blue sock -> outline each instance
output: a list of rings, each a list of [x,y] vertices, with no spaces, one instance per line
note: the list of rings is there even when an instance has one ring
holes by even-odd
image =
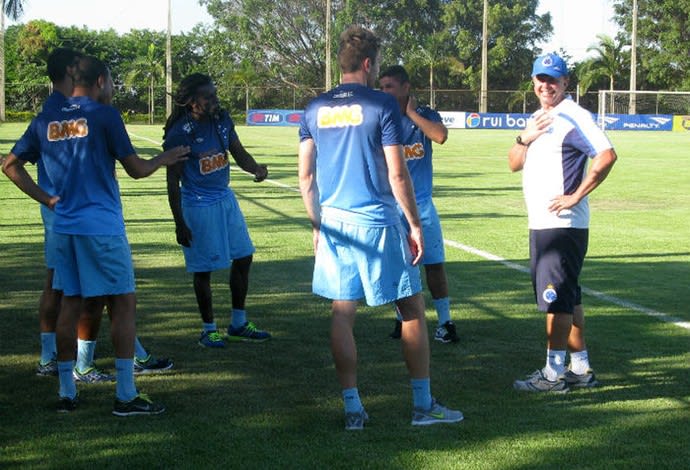
[[[439,327],[447,322],[451,321],[449,301],[449,297],[443,297],[445,298],[433,299],[433,300],[437,313],[438,317],[438,321]]]
[[[138,393],[134,384],[133,365],[133,359],[129,358],[130,359],[115,358],[116,380],[116,398],[121,401],[126,402],[130,401],[136,397]]]
[[[56,358],[56,334],[53,332],[49,332],[40,334],[41,342],[41,356],[40,363],[44,365]]]
[[[425,378],[423,379],[411,379],[411,384],[412,386],[414,407],[426,410],[430,409],[432,404],[432,399],[430,389],[430,378]]]
[[[397,320],[402,322],[402,316],[397,306],[397,305],[394,304],[395,314],[396,312],[396,318]]]
[[[134,345],[135,349],[135,358],[140,359],[138,360],[144,361],[148,358],[148,354],[149,355],[147,351],[140,342],[138,337],[135,337],[135,341]]]
[[[246,310],[232,309],[231,320],[231,326],[235,329],[239,329],[243,327],[247,322],[246,314]]]
[[[59,384],[59,396],[73,399],[76,397],[77,393],[76,385],[73,377],[74,361],[57,361]]]
[[[363,408],[357,388],[353,386],[353,388],[344,389],[342,392],[343,399],[344,401],[345,413],[356,413],[360,412]]]
[[[75,367],[78,372],[83,373],[92,366],[94,359],[94,354],[96,345],[96,341],[92,341],[77,339],[77,358]]]
[[[217,331],[217,327],[215,322],[211,322],[213,323],[202,323],[204,332],[206,332]]]

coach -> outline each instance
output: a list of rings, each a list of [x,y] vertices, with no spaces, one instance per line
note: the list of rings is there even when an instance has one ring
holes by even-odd
[[[557,54],[547,54],[537,58],[533,65],[532,78],[535,93],[542,107],[533,114],[509,151],[509,166],[512,171],[523,170],[523,189],[528,215],[532,283],[538,308],[546,313],[547,357],[545,368],[536,371],[523,380],[516,380],[513,385],[516,390],[535,392],[567,392],[570,388],[596,386],[597,382],[589,363],[584,334],[584,314],[578,277],[582,267],[588,244],[589,211],[587,196],[605,180],[617,158],[611,143],[603,131],[597,127],[590,113],[571,100],[565,93],[568,83],[568,72],[566,63]],[[570,364],[565,368],[566,351],[570,351]],[[591,163],[587,172],[588,161],[591,157]]]

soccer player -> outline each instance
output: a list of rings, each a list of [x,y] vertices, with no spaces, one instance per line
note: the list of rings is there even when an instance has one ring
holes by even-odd
[[[598,384],[590,365],[585,339],[585,325],[579,278],[588,244],[589,210],[587,196],[605,180],[617,158],[611,143],[602,130],[597,127],[590,113],[577,105],[565,93],[568,83],[568,68],[562,58],[555,54],[546,54],[535,59],[532,72],[533,88],[541,106],[530,118],[508,153],[509,166],[512,171],[523,170],[523,190],[528,214],[531,276],[534,294],[539,310],[546,312],[547,356],[545,366],[523,379],[514,381],[514,388],[521,391],[536,392],[566,392],[572,387],[592,387]],[[570,365],[566,367],[566,351],[570,351]]]
[[[178,146],[149,160],[141,159],[134,151],[119,113],[113,108],[97,102],[112,93],[112,81],[108,68],[98,58],[82,57],[76,70],[73,97],[58,108],[45,110],[32,121],[29,131],[40,144],[41,154],[29,156],[31,163],[41,158],[47,176],[54,185],[54,193],[48,193],[38,186],[17,159],[4,170],[22,191],[55,212],[53,227],[56,254],[55,274],[60,280],[63,292],[62,303],[56,326],[58,375],[60,383],[58,412],[69,412],[77,409],[78,397],[73,374],[78,320],[83,299],[102,297],[110,312],[111,332],[116,358],[116,398],[112,414],[119,416],[163,413],[165,406],[152,401],[135,388],[133,376],[136,300],[134,290],[134,275],[130,249],[126,237],[118,186],[115,176],[115,160],[119,161],[132,178],[141,178],[150,175],[161,166],[177,163],[190,149]]]
[[[418,263],[423,255],[423,236],[410,178],[402,152],[399,106],[393,96],[371,89],[379,71],[379,40],[370,30],[352,25],[341,34],[338,55],[342,76],[342,84],[310,101],[306,109],[299,129],[299,184],[305,207],[313,228],[315,263],[312,288],[314,293],[332,300],[331,347],[344,402],[346,430],[362,430],[368,419],[357,386],[357,352],[353,331],[358,301],[364,297],[370,306],[395,302],[403,318],[401,339],[404,358],[410,375],[413,394],[412,426],[462,421],[463,413],[444,407],[431,396],[429,371],[429,347]],[[403,227],[397,209],[396,200],[402,210],[409,225],[409,235]]]
[[[409,75],[403,66],[397,65],[388,68],[379,76],[379,83],[381,90],[395,97],[399,105],[402,116],[402,141],[404,154],[413,184],[422,226],[424,243],[424,255],[422,261],[425,269],[426,279],[438,317],[438,323],[434,336],[435,340],[444,343],[459,342],[455,325],[451,320],[447,278],[445,270],[445,255],[442,231],[439,218],[432,199],[433,178],[432,143],[443,144],[447,140],[448,130],[437,112],[426,106],[418,107],[415,97],[410,94]],[[399,339],[401,335],[402,318],[396,308],[396,325],[390,336],[395,339]],[[404,215],[401,211],[402,222],[408,229]]]
[[[226,346],[224,338],[218,331],[213,309],[210,272],[230,267],[229,284],[231,294],[232,310],[226,338],[230,341],[262,342],[271,338],[270,333],[259,329],[247,319],[245,303],[249,285],[249,274],[255,248],[250,238],[245,220],[234,194],[229,185],[230,178],[228,150],[239,167],[255,176],[254,181],[263,181],[268,175],[267,167],[257,163],[242,145],[228,112],[219,106],[215,85],[209,76],[195,72],[182,80],[175,95],[173,110],[164,127],[164,150],[177,145],[188,145],[191,149],[189,160],[167,168],[167,188],[169,202],[175,224],[177,242],[182,246],[187,272],[193,273],[193,285],[204,328],[197,343],[206,348],[222,348]]]
[[[41,214],[44,226],[44,254],[47,268],[44,286],[39,302],[39,317],[41,353],[37,369],[37,376],[57,376],[57,371],[55,329],[62,296],[59,279],[56,279],[58,289],[53,287],[55,261],[55,255],[52,227],[55,213],[41,204]],[[97,369],[93,364],[94,352],[103,309],[103,302],[99,299],[89,299],[85,304],[79,320],[78,332],[77,361],[74,372],[75,381],[89,383],[113,381],[115,377]],[[65,105],[67,99],[73,92],[73,78],[81,53],[67,48],[55,48],[47,59],[47,71],[54,90],[44,104],[43,110],[57,109]],[[143,373],[158,372],[170,369],[174,363],[166,358],[156,358],[145,350],[137,338],[135,342],[135,373]],[[35,142],[29,128],[22,138],[17,142],[5,161],[7,169],[15,164],[25,164],[30,153],[40,154],[39,142]],[[52,183],[46,174],[41,158],[36,160],[38,180],[38,185],[49,194],[55,193]]]

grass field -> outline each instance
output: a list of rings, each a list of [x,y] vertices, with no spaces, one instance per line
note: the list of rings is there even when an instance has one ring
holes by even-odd
[[[375,469],[690,468],[690,333],[682,324],[690,321],[690,157],[690,133],[619,132],[610,134],[620,158],[606,182],[591,197],[592,218],[589,251],[583,273],[590,357],[603,387],[558,396],[518,394],[511,389],[513,380],[544,365],[544,320],[533,304],[528,274],[514,267],[527,266],[527,233],[520,175],[508,172],[506,155],[515,133],[508,131],[451,130],[447,145],[435,147],[436,201],[444,229],[453,314],[462,339],[458,345],[432,344],[432,393],[444,402],[463,411],[467,419],[459,424],[418,429],[410,427],[411,393],[399,345],[388,338],[393,316],[390,308],[362,308],[356,327],[360,359],[359,388],[372,421],[361,434],[343,431],[341,398],[328,346],[329,304],[310,293],[312,262],[310,230],[296,185],[296,128],[238,128],[243,143],[258,160],[269,165],[270,181],[260,184],[235,171],[232,182],[257,247],[248,301],[249,318],[273,333],[274,340],[260,345],[232,345],[224,351],[205,351],[195,344],[201,327],[189,276],[185,272],[166,199],[164,171],[135,182],[119,169],[122,198],[137,277],[139,337],[157,354],[175,358],[172,374],[137,379],[138,388],[166,404],[169,410],[162,416],[124,419],[111,416],[113,385],[81,386],[84,405],[72,415],[56,414],[57,381],[33,375],[40,350],[36,309],[44,276],[42,230],[38,207],[0,175],[0,319],[0,468],[370,468]],[[160,127],[129,126],[139,154],[151,156],[159,152]],[[227,270],[213,276],[216,316],[220,327],[228,327]],[[108,326],[104,321],[99,341],[97,365],[114,368]],[[0,127],[0,153],[7,153],[26,125],[5,124]],[[430,331],[437,321],[432,307],[426,307]]]

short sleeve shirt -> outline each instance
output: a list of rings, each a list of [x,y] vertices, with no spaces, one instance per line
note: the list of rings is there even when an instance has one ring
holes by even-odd
[[[181,180],[181,193],[185,206],[208,206],[226,197],[229,192],[230,170],[227,152],[231,143],[239,139],[233,121],[227,113],[223,113],[218,119],[212,119],[201,121],[197,121],[191,118],[183,117],[176,121],[169,130],[162,146],[166,150],[179,145],[190,145],[191,151],[187,160],[183,162],[183,170]]]
[[[414,123],[408,116],[402,116],[402,138],[404,154],[414,187],[416,200],[419,202],[432,198],[433,178],[432,142]],[[443,122],[440,114],[428,107],[419,107],[416,111],[424,118],[430,121],[437,122]]]
[[[54,209],[55,215],[53,230],[57,233],[80,235],[124,235],[125,231],[118,183],[115,174],[115,162],[135,153],[118,111],[113,107],[100,104],[86,97],[73,97],[54,107],[46,107],[32,122],[27,132],[27,138],[33,142],[31,147],[40,149],[40,154],[21,153],[17,156],[35,164],[39,159],[47,177],[53,185],[53,193],[61,198]]]
[[[589,228],[589,209],[586,197],[570,210],[562,211],[560,215],[548,210],[551,200],[560,195],[566,195],[574,193],[585,177],[589,159],[612,147],[611,143],[603,131],[599,129],[588,111],[567,98],[550,111],[554,119],[547,131],[531,143],[527,150],[523,173],[523,190],[528,212],[529,229],[570,228]]]
[[[322,215],[346,222],[366,226],[390,226],[400,222],[396,203],[388,178],[388,172],[383,149],[386,146],[400,145],[402,141],[400,132],[401,118],[397,101],[392,96],[359,84],[350,83],[341,85],[321,95],[310,102],[306,108],[299,130],[300,140],[313,139],[316,149],[316,179],[319,192]]]

